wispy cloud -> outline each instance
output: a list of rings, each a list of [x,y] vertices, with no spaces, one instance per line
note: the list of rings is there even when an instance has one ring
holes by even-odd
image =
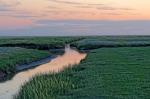
[[[133,9],[128,7],[124,7],[120,8],[112,6],[112,5],[101,3],[96,4],[94,3],[86,3],[76,2],[64,0],[47,0],[49,1],[59,3],[68,4],[74,6],[72,7],[83,8],[95,8],[99,10],[133,10]]]
[[[14,1],[10,0],[0,0],[0,7],[3,8],[13,8],[21,4],[18,0],[12,0]]]
[[[59,3],[70,4],[75,5],[79,5],[84,3],[74,2],[61,0],[47,0],[49,1]]]
[[[4,7],[0,7],[0,12],[13,11],[11,9]]]
[[[0,0],[0,12],[8,12],[6,13],[15,11],[18,10],[14,8],[16,8],[16,6],[20,5],[20,2],[18,0],[14,0],[13,2],[9,0]]]
[[[47,6],[47,9],[61,9],[59,7],[53,6]]]
[[[50,10],[45,11],[48,12],[55,14],[55,15],[60,14],[68,13],[69,14],[84,14],[89,13],[90,16],[90,14],[94,15],[101,13],[103,13],[103,15],[112,15],[116,16],[119,15],[123,15],[127,13],[132,14],[131,12],[135,12],[131,10],[135,10],[133,8],[127,7],[119,7],[112,4],[111,5],[106,3],[85,3],[77,1],[73,1],[61,0],[47,0],[53,2],[60,4],[66,4],[71,7],[74,7],[76,11],[70,11],[62,9],[57,10],[59,9],[56,7],[50,6],[49,8]],[[88,8],[88,10],[90,11],[86,12]],[[79,10],[79,9],[83,9],[84,10]],[[94,10],[95,12],[92,11]]]
[[[84,5],[77,5],[79,6],[75,6],[73,7],[80,8],[94,8],[92,6]]]
[[[86,5],[93,6],[99,6],[106,5],[102,3],[100,4],[88,4]]]
[[[97,7],[98,10],[116,10],[118,9],[113,7],[107,6],[100,6],[102,7]]]
[[[102,7],[97,7],[98,10],[121,10],[128,11],[133,10],[135,9],[127,8],[121,8],[108,6],[100,6]]]
[[[12,0],[14,1],[10,0],[0,0],[0,16],[12,17],[19,18],[34,18],[41,17],[41,15],[33,15],[33,14],[26,11],[22,9],[17,9],[17,6],[21,5],[21,2],[18,0]]]
[[[62,11],[54,10],[47,10],[44,12],[49,13],[52,15],[70,15],[79,14],[77,15],[82,14],[90,14],[88,15],[93,14],[93,12],[87,11],[80,11],[66,10],[60,10]]]
[[[38,15],[32,15],[20,14],[13,14],[7,13],[9,14],[5,13],[6,14],[2,13],[4,14],[0,14],[2,16],[6,16],[19,18],[33,18],[42,17]]]

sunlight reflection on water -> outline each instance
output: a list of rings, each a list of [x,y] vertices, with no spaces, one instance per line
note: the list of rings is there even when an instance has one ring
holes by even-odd
[[[11,80],[1,83],[0,84],[0,99],[12,99],[14,95],[15,95],[19,92],[20,88],[24,83],[29,81],[30,79],[31,78],[38,74],[43,74],[47,73],[52,72],[56,73],[61,71],[70,66],[72,66],[76,64],[79,64],[81,60],[85,58],[86,56],[86,54],[79,53],[78,51],[71,49],[68,45],[65,49],[65,53],[61,56],[59,56],[52,60],[48,63],[41,65],[33,69],[29,69],[29,70],[21,72],[15,75]]]

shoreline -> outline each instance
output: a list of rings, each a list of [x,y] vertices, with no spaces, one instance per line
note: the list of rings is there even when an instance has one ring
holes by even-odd
[[[17,65],[16,63],[16,71],[12,72],[6,73],[0,71],[0,82],[6,81],[12,78],[16,73],[30,69],[34,68],[43,64],[45,64],[49,62],[53,59],[57,57],[57,56],[62,54],[63,52],[64,54],[64,49],[49,49],[50,53],[51,52],[53,53],[51,54],[47,57],[36,60],[29,63],[23,64],[21,64]],[[82,53],[87,52],[84,50],[79,50],[75,47],[70,47],[73,48],[75,50],[76,50]]]
[[[47,58],[40,59],[36,61],[34,61],[30,63],[16,66],[16,70],[17,72],[25,70],[36,67],[37,66],[44,64],[49,62],[57,56],[51,56],[53,55],[46,57]]]
[[[22,71],[34,68],[40,65],[45,64],[49,62],[57,56],[58,55],[50,55],[50,56],[37,60],[29,63],[20,65],[16,65],[16,71],[12,73],[5,73],[0,71],[0,82],[2,82],[6,80],[8,80],[6,79],[13,76],[11,75],[14,75],[19,72]]]

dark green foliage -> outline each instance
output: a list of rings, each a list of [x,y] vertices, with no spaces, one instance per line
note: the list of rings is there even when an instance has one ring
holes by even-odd
[[[22,64],[29,63],[36,60],[47,57],[49,54],[48,52],[44,51],[35,50],[31,49],[20,48],[16,47],[15,48],[9,47],[0,47],[0,71],[5,73],[14,72],[15,72],[16,66],[17,65]]]
[[[82,37],[3,37],[5,38],[0,38],[0,69],[0,73],[10,73],[15,72],[16,65],[20,64],[29,63],[36,60],[43,58],[48,56],[48,52],[41,51],[35,50],[32,49],[36,49],[44,50],[55,49],[59,49],[64,48],[66,44],[83,39]],[[23,47],[21,48],[8,48],[10,47]],[[31,49],[33,50],[22,49],[23,48],[27,48]]]
[[[73,99],[149,99],[150,97],[150,47],[125,47],[123,48],[104,48],[93,50],[89,53],[86,59],[81,62],[81,64],[72,68],[67,69],[63,72],[56,74],[42,75],[34,78],[24,86],[22,88],[17,98],[18,99]]]
[[[29,98],[36,99],[54,99],[58,96],[56,95],[63,95],[67,93],[73,89],[75,88],[75,83],[73,83],[77,81],[70,79],[71,75],[70,74],[71,67],[70,69],[67,69],[69,70],[69,74],[68,75],[67,70],[65,71],[60,74],[56,74],[36,76],[35,78],[31,79],[31,82],[27,83],[25,87],[24,85],[21,89],[22,90],[17,97],[17,99],[31,99]]]
[[[17,37],[19,38],[15,37],[17,38],[3,38],[5,39],[0,38],[0,46],[3,47],[22,47],[36,49],[45,50],[59,48],[63,48],[65,47],[65,43],[66,44],[76,41],[83,39],[82,37]]]
[[[72,43],[72,45],[78,47],[76,48],[86,50],[90,49],[93,49],[105,47],[137,47],[144,46],[142,47],[150,46],[150,36],[103,36],[101,37],[85,37],[85,39],[75,42]]]

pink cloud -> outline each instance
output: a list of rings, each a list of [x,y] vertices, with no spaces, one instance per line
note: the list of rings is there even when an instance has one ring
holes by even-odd
[[[10,17],[0,17],[0,28],[6,29],[19,28],[27,27],[33,25],[33,24],[32,20],[26,19],[22,19]]]

